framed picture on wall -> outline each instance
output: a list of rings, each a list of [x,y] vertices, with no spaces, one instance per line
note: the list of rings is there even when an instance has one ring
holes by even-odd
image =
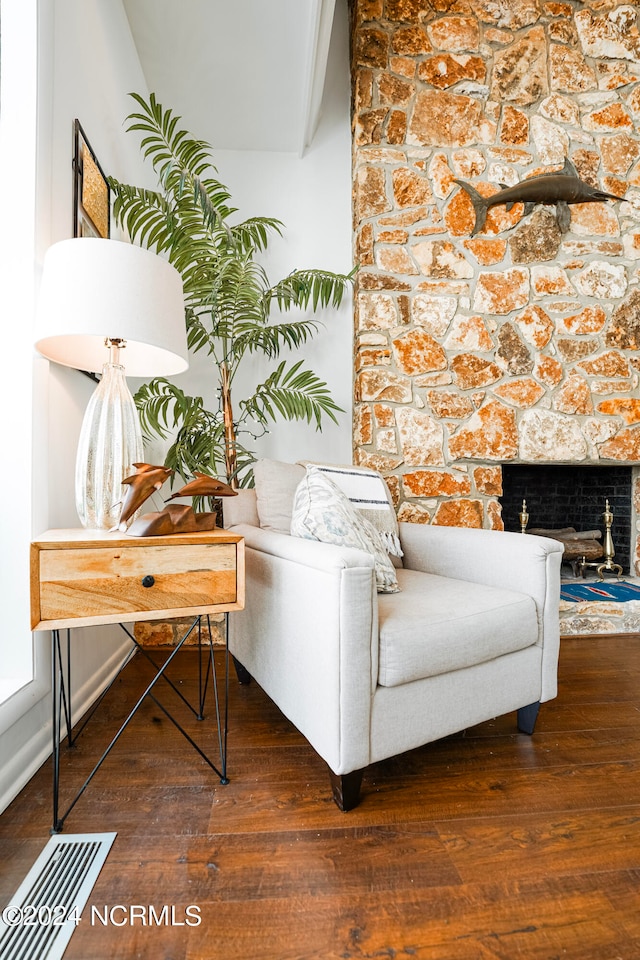
[[[76,119],[74,123],[74,143],[73,164],[74,186],[73,197],[74,237],[95,237],[108,238],[110,234],[110,189],[108,181],[91,147],[80,122]]]

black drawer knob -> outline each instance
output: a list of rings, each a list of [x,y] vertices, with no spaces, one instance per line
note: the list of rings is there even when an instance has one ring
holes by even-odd
[[[151,575],[146,575],[142,580],[142,587],[149,588],[153,586],[155,582],[155,578]]]

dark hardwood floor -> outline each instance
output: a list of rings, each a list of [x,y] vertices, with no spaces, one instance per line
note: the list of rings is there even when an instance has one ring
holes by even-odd
[[[332,803],[326,767],[256,685],[240,686],[231,676],[229,784],[224,787],[151,701],[146,703],[66,822],[65,833],[117,831],[117,838],[65,954],[65,960],[141,959],[150,960],[350,960],[354,958],[415,958],[425,960],[635,960],[640,957],[640,635],[596,638],[570,638],[562,640],[559,699],[543,705],[533,739],[515,732],[515,715],[499,718],[457,736],[376,765],[364,775],[361,806],[345,815]],[[0,819],[0,907],[7,903],[50,835],[51,769],[47,762]],[[134,695],[143,688],[149,669],[139,655],[129,666],[74,748],[63,753],[62,800],[79,785]],[[140,920],[118,926],[90,920],[90,907],[175,906],[175,926],[143,926]],[[184,676],[183,690],[195,690],[194,652],[185,652],[172,676]],[[187,727],[213,751],[212,725],[191,720]],[[180,925],[190,904],[200,909],[200,926]]]

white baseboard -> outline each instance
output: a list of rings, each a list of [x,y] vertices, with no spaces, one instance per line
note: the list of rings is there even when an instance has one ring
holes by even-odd
[[[37,701],[0,739],[0,754],[6,756],[0,767],[0,814],[10,804],[52,753],[52,710],[50,684],[48,693]],[[116,675],[131,648],[131,641],[125,639],[105,662],[72,696],[72,713],[74,724],[87,711]],[[7,750],[7,745],[1,742],[4,738],[11,738],[15,744],[17,731],[30,727],[30,714],[41,713],[44,709],[48,718],[47,722],[42,722],[42,717],[37,716],[33,734],[14,750]]]

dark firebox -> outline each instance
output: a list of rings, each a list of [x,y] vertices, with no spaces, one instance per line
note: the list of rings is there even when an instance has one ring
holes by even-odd
[[[578,531],[601,530],[603,543],[605,529],[602,518],[607,498],[614,516],[612,534],[615,551],[615,561],[621,565],[625,574],[629,573],[631,553],[631,505],[632,467],[613,465],[593,466],[571,465],[503,464],[503,494],[500,499],[505,530],[520,531],[519,514],[525,498],[529,515],[528,527],[554,529],[573,526]]]

